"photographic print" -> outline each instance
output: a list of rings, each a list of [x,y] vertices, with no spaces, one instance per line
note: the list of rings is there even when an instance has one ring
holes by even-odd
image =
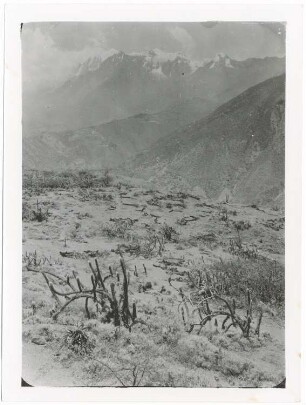
[[[286,24],[282,22],[245,22],[206,21],[197,22],[27,22],[20,26],[22,53],[22,376],[22,385],[38,387],[169,387],[204,388],[285,388],[285,142]]]

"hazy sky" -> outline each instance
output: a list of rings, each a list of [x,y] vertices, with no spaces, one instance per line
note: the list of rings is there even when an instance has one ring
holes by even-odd
[[[180,51],[188,57],[197,60],[213,57],[217,52],[223,52],[235,59],[242,60],[250,57],[285,56],[285,26],[281,23],[234,23],[228,22],[180,23],[97,23],[51,22],[49,23],[32,23],[23,25],[22,34],[23,81],[25,90],[33,90],[56,85],[67,79],[80,63],[92,56],[102,54],[110,49],[122,50],[127,53],[146,51],[156,48],[170,52]]]

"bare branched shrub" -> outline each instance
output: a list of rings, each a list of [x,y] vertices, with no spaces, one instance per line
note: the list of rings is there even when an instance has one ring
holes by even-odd
[[[171,226],[170,226],[166,223],[162,225],[161,230],[161,234],[164,238],[166,241],[173,242],[171,241],[177,242],[178,236],[178,232]]]
[[[49,257],[48,257],[44,255],[39,255],[36,250],[33,252],[25,252],[22,257],[22,261],[24,265],[36,267],[43,265],[63,264],[62,263],[59,259],[53,260],[50,255]]]
[[[248,288],[245,293],[245,297],[244,314],[238,314],[236,310],[236,302],[235,298],[231,299],[226,298],[220,295],[208,284],[205,285],[203,281],[201,288],[198,288],[195,294],[191,295],[186,294],[181,288],[179,289],[175,288],[171,282],[171,278],[169,278],[169,283],[171,287],[177,290],[181,299],[178,308],[181,313],[182,318],[186,331],[191,334],[195,327],[198,327],[198,334],[200,333],[203,327],[214,319],[217,325],[216,317],[223,317],[222,328],[226,332],[232,327],[239,327],[244,337],[250,337],[251,325],[253,318],[253,305],[250,291]],[[259,334],[260,330],[260,325],[262,318],[262,311],[260,311],[256,329],[252,332]],[[190,312],[198,314],[198,321],[192,321]]]
[[[133,220],[129,218],[120,218],[116,219],[111,219],[111,224],[108,224],[103,227],[102,232],[105,235],[110,238],[130,239],[129,238],[129,232],[133,227],[135,220]]]
[[[103,186],[108,187],[111,185],[112,185],[113,181],[113,175],[112,177],[110,169],[105,169],[103,177],[101,178],[101,182]]]
[[[223,221],[227,222],[228,220],[228,210],[225,208],[223,207],[219,209],[219,218],[222,222]]]
[[[165,248],[165,240],[163,236],[155,232],[149,231],[148,231],[147,235],[143,240],[143,241],[140,246],[140,254],[147,258],[157,255],[161,256]]]
[[[257,302],[261,302],[279,307],[284,306],[285,282],[285,276],[284,267],[275,261],[264,258],[258,259],[252,259],[245,261],[239,258],[226,262],[221,260],[215,263],[207,269],[203,266],[202,268],[195,268],[189,272],[189,279],[190,285],[199,285],[203,284],[211,286],[219,294],[229,297],[235,297],[236,301],[240,302],[244,301],[245,289],[249,289],[253,297]]]
[[[32,209],[28,203],[24,202],[23,201],[22,210],[22,220],[25,221],[35,221],[40,222],[47,221],[49,216],[50,216],[49,210],[48,208],[43,210],[38,201],[37,199],[37,202],[35,206],[35,209]]]
[[[258,255],[257,249],[256,246],[250,246],[246,244],[241,242],[241,239],[237,238],[235,239],[230,239],[230,245],[228,249],[229,253],[233,255],[241,257],[245,259],[256,259]]]
[[[250,228],[251,227],[251,223],[247,220],[241,220],[239,221],[234,221],[233,224],[236,230],[246,230]]]

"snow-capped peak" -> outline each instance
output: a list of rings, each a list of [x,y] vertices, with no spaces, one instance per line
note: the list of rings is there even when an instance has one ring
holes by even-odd
[[[76,75],[79,76],[89,71],[94,71],[98,70],[104,61],[109,58],[120,53],[121,52],[115,49],[109,49],[109,50],[101,52],[100,54],[95,56],[91,57],[84,62],[80,64],[79,65],[76,72]]]
[[[189,65],[190,72],[194,72],[194,66],[192,66],[192,61],[187,58],[180,52],[166,52],[162,50],[156,48],[146,52],[143,56],[143,64],[144,68],[151,72],[155,77],[162,78],[166,78],[167,76],[171,77],[172,73],[172,69],[169,70],[169,65],[166,69],[165,66],[168,63],[174,64],[176,66],[184,66],[185,64]]]
[[[211,63],[209,67],[210,69],[214,68],[218,66],[223,66],[229,68],[234,68],[234,67],[231,62],[232,62],[231,58],[227,55],[221,52],[217,54],[216,55],[211,61]]]
[[[213,59],[214,62],[219,62],[223,59],[225,59],[229,57],[225,54],[221,52],[219,53],[217,53]]]
[[[193,73],[199,68],[203,66],[209,66],[212,68],[220,64],[222,64],[227,67],[232,68],[231,59],[226,55],[222,53],[217,54],[213,59],[194,60],[187,57],[181,52],[167,52],[157,48],[147,51],[126,53],[113,49],[101,52],[97,55],[89,58],[78,66],[75,72],[75,76],[80,76],[90,72],[98,71],[106,60],[115,65],[121,62],[125,57],[133,63],[141,63],[146,70],[152,73],[155,77],[162,78],[171,77],[173,73],[176,74],[182,70],[186,75],[186,72]],[[172,68],[167,64],[171,64]]]
[[[178,58],[180,58],[185,59],[185,58],[181,52],[173,52],[175,53],[170,52],[166,52],[156,48],[148,52],[148,57],[152,58],[154,62],[164,63],[168,61],[173,61]]]

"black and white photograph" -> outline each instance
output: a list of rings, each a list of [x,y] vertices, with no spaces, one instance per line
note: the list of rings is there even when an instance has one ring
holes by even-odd
[[[178,387],[203,388],[285,388],[285,144],[286,24],[282,22],[205,22],[38,22],[21,24],[20,31],[22,54],[22,376],[22,386],[59,387]]]

